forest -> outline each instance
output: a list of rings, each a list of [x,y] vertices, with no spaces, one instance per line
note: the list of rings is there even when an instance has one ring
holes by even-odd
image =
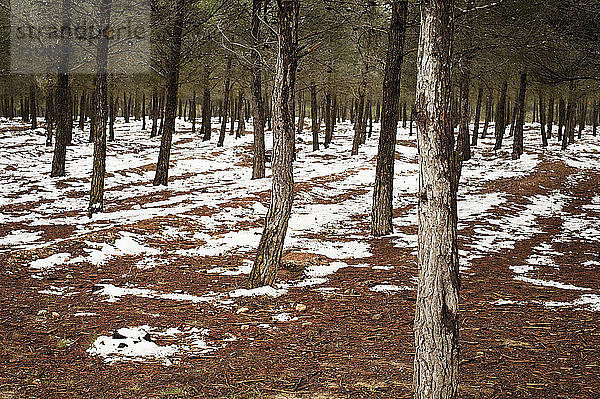
[[[496,398],[599,398],[600,385],[600,0],[0,0],[0,398],[165,398],[288,399],[412,398],[419,399]]]

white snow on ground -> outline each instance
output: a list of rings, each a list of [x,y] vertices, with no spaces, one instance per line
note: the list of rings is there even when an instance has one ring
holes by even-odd
[[[414,288],[413,287],[405,286],[401,286],[390,284],[379,284],[372,287],[370,287],[370,290],[375,292],[390,293],[401,291],[410,290],[414,290]]]
[[[196,271],[221,276],[248,275],[252,262],[248,261],[237,267],[215,266],[210,257],[237,255],[249,258],[258,244],[267,209],[263,200],[271,185],[270,179],[253,180],[247,163],[252,134],[236,140],[228,135],[223,149],[215,146],[216,136],[206,143],[190,131],[190,123],[178,119],[172,149],[169,188],[153,187],[152,182],[160,138],[149,138],[149,131],[141,131],[141,122],[117,120],[116,142],[108,143],[105,212],[90,219],[86,216],[92,148],[87,142],[87,131],[74,130],[74,145],[67,148],[67,177],[48,178],[53,147],[46,147],[43,131],[0,132],[0,167],[11,171],[0,176],[0,223],[21,223],[20,227],[0,238],[0,251],[46,248],[63,241],[78,240],[85,244],[82,256],[61,252],[30,261],[30,269],[47,271],[65,264],[87,263],[98,267],[124,256],[144,256],[134,264],[137,271],[159,265],[169,268],[172,256],[183,256],[207,262]],[[143,300],[167,300],[228,306],[245,297],[260,296],[280,297],[293,289],[313,289],[326,295],[334,294],[340,287],[318,287],[343,268],[352,267],[343,261],[354,258],[367,263],[373,252],[363,227],[370,214],[379,123],[374,125],[374,137],[361,147],[358,156],[349,155],[353,132],[350,123],[337,124],[332,145],[313,154],[307,132],[299,135],[306,142],[298,143],[298,156],[294,164],[294,178],[299,190],[295,197],[284,249],[324,255],[332,261],[325,265],[308,265],[301,280],[251,290],[243,289],[221,292],[163,292],[152,287],[100,284],[93,296],[112,303],[126,296],[134,296]],[[562,192],[548,192],[516,201],[510,194],[487,192],[485,185],[498,179],[519,178],[531,174],[542,159],[559,160],[586,171],[573,177],[572,185],[586,173],[596,173],[600,167],[600,143],[589,135],[563,152],[555,144],[546,149],[540,147],[538,133],[527,131],[525,137],[525,153],[520,160],[512,161],[507,150],[513,142],[508,137],[504,150],[494,153],[473,149],[473,159],[464,164],[458,198],[459,230],[473,225],[473,236],[461,247],[461,271],[473,266],[480,257],[501,253],[520,242],[543,232],[538,218],[558,216],[564,219],[562,230],[551,242],[537,246],[524,264],[511,267],[516,279],[522,283],[568,290],[590,291],[571,303],[554,301],[573,308],[600,311],[600,301],[596,291],[559,281],[543,279],[543,268],[559,268],[551,243],[581,238],[600,242],[599,196],[582,208],[583,213],[573,215],[563,211],[573,198]],[[415,136],[409,138],[406,129],[399,129],[398,137],[409,144],[398,144],[395,171],[394,205],[407,210],[394,220],[395,232],[391,237],[395,246],[416,254],[417,236],[397,227],[416,227],[418,173],[416,159]],[[156,330],[137,327],[127,331],[130,345],[126,350],[110,337],[104,339],[105,358],[146,358],[171,359],[183,344],[161,345],[140,338],[142,331],[159,334]],[[102,234],[96,234],[91,242],[87,235],[148,220],[161,222],[161,233],[119,232],[113,241],[101,242]],[[62,226],[75,228],[70,237],[47,240],[40,226]],[[399,293],[411,287],[382,281],[369,289],[377,293]],[[181,249],[156,248],[146,242],[155,238],[187,242]],[[71,287],[56,287],[49,284],[40,293],[61,296],[75,295]],[[169,217],[181,218],[180,229],[160,220]],[[375,278],[394,266],[373,266]],[[494,305],[523,304],[510,299],[500,299]],[[479,147],[490,147],[494,138],[489,134]],[[212,348],[198,336],[197,347]],[[273,137],[267,131],[266,143],[269,148]],[[242,222],[254,222],[253,227],[239,226]],[[20,125],[4,121],[1,126]],[[318,182],[308,190],[304,184]],[[553,304],[531,301],[539,306]],[[82,317],[92,312],[78,312]]]
[[[171,365],[175,356],[184,352],[206,354],[217,350],[219,346],[211,346],[207,342],[208,329],[200,330],[196,328],[189,328],[182,331],[177,328],[169,328],[163,332],[158,331],[154,328],[147,325],[137,327],[127,328],[121,328],[109,336],[99,336],[88,350],[88,354],[100,356],[108,363],[113,363],[119,361],[141,361],[149,359],[160,360],[166,365]],[[153,341],[157,337],[175,337],[184,344],[159,345]]]
[[[57,253],[46,258],[40,259],[33,261],[29,264],[30,268],[37,269],[49,269],[53,268],[58,265],[62,264],[69,259],[71,255],[68,253]]]

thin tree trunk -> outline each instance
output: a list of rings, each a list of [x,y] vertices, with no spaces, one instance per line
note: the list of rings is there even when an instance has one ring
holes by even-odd
[[[258,49],[261,42],[260,33],[260,17],[262,0],[252,0],[252,14],[251,31],[253,42],[256,48],[251,54],[252,68],[251,66],[252,76],[251,88],[252,96],[253,124],[254,135],[253,142],[253,162],[252,179],[260,179],[265,177],[265,137],[264,133],[265,123],[265,113],[264,104],[262,96],[262,69],[260,55]],[[232,134],[233,132],[233,116],[232,118]]]
[[[245,122],[245,102],[243,93],[243,89],[239,91],[238,106],[238,125],[236,133],[236,138],[239,138],[245,135],[245,129],[246,131]]]
[[[109,110],[109,141],[112,141],[111,142],[115,140],[114,131],[114,125],[115,121],[116,109],[115,109],[117,105],[116,102],[117,101],[111,94],[109,102],[110,105]]]
[[[477,146],[478,143],[481,112],[482,101],[483,97],[483,89],[484,88],[480,87],[478,93],[476,107],[475,112],[474,131],[473,129],[472,144],[473,146]]]
[[[194,91],[190,106],[190,118],[192,126],[191,129],[191,133],[193,134],[195,133],[196,115],[197,108],[196,103],[196,92]]]
[[[142,125],[142,130],[146,130],[146,102],[145,91],[142,95],[141,111]]]
[[[459,323],[458,309],[460,284],[457,242],[457,205],[456,198],[459,173],[454,151],[454,137],[450,114],[451,88],[451,56],[453,29],[453,0],[421,0],[421,28],[417,66],[416,117],[418,128],[419,158],[418,257],[419,273],[414,328],[415,334],[414,399],[452,399],[457,398],[459,357],[458,333]]]
[[[96,108],[94,112],[95,116],[93,130],[94,138],[93,165],[88,216],[91,218],[94,213],[103,212],[104,206],[103,200],[106,158],[106,128],[108,116],[107,91],[107,68],[111,6],[112,0],[101,0],[99,5],[100,11],[100,16],[99,25],[102,30],[98,39],[96,61],[97,68],[95,93],[94,95]]]
[[[386,55],[383,86],[383,100],[381,108],[381,129],[379,141],[373,198],[371,221],[371,233],[375,236],[387,235],[393,233],[393,197],[394,163],[395,149],[399,107],[401,74],[406,28],[406,23],[408,8],[408,1],[393,1],[391,21],[388,33],[388,49]]]
[[[46,127],[47,131],[46,146],[52,146],[52,138],[55,121],[56,119],[54,105],[54,90],[49,86],[46,101]]]
[[[503,84],[502,90],[500,96],[499,101],[496,108],[495,137],[496,139],[495,143],[494,150],[498,150],[502,147],[502,143],[505,131],[505,115],[507,89],[508,85],[506,79]]]
[[[328,90],[327,92],[326,90],[325,97],[324,117],[325,121],[325,137],[324,144],[325,148],[329,148],[331,141],[332,136],[331,121],[331,96]]]
[[[487,97],[485,108],[486,111],[484,125],[483,130],[481,135],[481,139],[483,139],[486,137],[491,119],[493,104],[493,102],[492,93],[490,92]]]
[[[219,138],[217,145],[218,147],[222,147],[224,144],[225,135],[226,131],[227,121],[229,111],[230,91],[230,82],[231,68],[232,62],[230,56],[227,59],[227,67],[225,75],[224,90],[224,98],[221,115],[222,117]]]
[[[559,101],[559,117],[558,136],[557,138],[559,142],[562,142],[563,135],[563,131],[565,124],[565,111],[566,113],[565,103],[564,99],[561,97]]]
[[[547,127],[546,131],[547,139],[551,139],[552,137],[553,126],[554,114],[554,100],[552,96],[551,95],[549,99],[548,110]]]
[[[172,35],[171,52],[169,56],[169,65],[167,81],[167,93],[164,122],[164,126],[155,177],[153,183],[155,186],[160,185],[166,186],[168,182],[168,171],[172,138],[175,128],[175,122],[180,63],[183,23],[185,12],[184,8],[185,0],[177,0],[175,14],[175,18]]]
[[[294,183],[293,178],[293,152],[294,126],[291,116],[289,104],[291,92],[290,87],[290,77],[294,73],[296,50],[294,37],[296,26],[295,22],[299,4],[298,0],[281,0],[277,2],[279,9],[279,45],[273,94],[273,115],[275,128],[274,133],[272,168],[273,173],[271,199],[269,210],[266,217],[264,230],[258,247],[255,261],[249,279],[250,288],[273,284],[281,259],[283,246],[292,207]]]
[[[306,105],[304,97],[304,92],[301,92],[300,97],[299,103],[300,113],[297,128],[297,133],[299,136],[302,132],[304,127],[304,122],[306,109]]]
[[[521,73],[520,82],[520,87],[518,100],[517,107],[516,119],[515,124],[515,132],[513,140],[513,146],[512,159],[519,159],[523,153],[524,131],[525,103],[527,80],[527,73]]]
[[[56,106],[57,128],[55,146],[52,165],[51,177],[65,176],[65,170],[66,148],[70,131],[70,125],[72,126],[71,116],[69,110],[70,105],[69,72],[69,59],[70,45],[68,35],[61,35],[60,43],[61,47],[61,52],[60,65],[58,74]],[[62,0],[62,26],[70,26],[71,14],[71,0]]]
[[[317,102],[316,85],[312,81],[310,90],[311,98],[311,111],[312,133],[312,145],[313,151],[319,150],[319,132],[320,128],[318,118],[318,106]]]
[[[37,86],[34,80],[34,83],[31,84],[30,89],[30,108],[31,124],[31,128],[36,130],[37,126],[37,102],[36,100]]]
[[[469,103],[470,81],[468,66],[464,66],[462,73],[460,91],[460,102],[459,106],[460,118],[459,132],[457,141],[457,157],[459,161],[466,161],[471,159],[471,153],[469,131],[470,120]]]
[[[547,147],[548,143],[548,139],[546,134],[545,115],[545,110],[543,102],[543,97],[541,91],[538,94],[539,116],[540,130],[542,138],[542,145],[543,147]]]
[[[203,91],[202,114],[202,122],[201,131],[203,134],[203,141],[209,141],[211,138],[211,101],[209,84],[207,76],[205,87]]]

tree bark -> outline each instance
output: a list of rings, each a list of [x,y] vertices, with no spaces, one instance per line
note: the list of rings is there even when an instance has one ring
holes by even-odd
[[[481,112],[482,101],[483,95],[483,89],[481,86],[478,91],[475,113],[474,127],[472,139],[472,145],[476,147],[478,143]]]
[[[114,125],[115,121],[116,109],[117,104],[115,103],[117,100],[111,96],[109,102],[110,106],[109,107],[109,141],[112,141],[111,142],[115,140],[114,131]]]
[[[219,138],[217,145],[218,147],[222,147],[224,144],[227,122],[228,118],[230,97],[230,82],[231,66],[232,62],[230,56],[227,59],[227,64],[226,75],[224,85],[224,99],[222,107],[221,116],[222,117]]]
[[[565,124],[565,112],[566,112],[564,99],[561,97],[559,101],[559,115],[558,117],[559,121],[558,132],[558,137],[557,138],[559,142],[562,142],[563,135],[563,131]]]
[[[554,99],[551,95],[549,99],[548,110],[547,127],[546,131],[547,139],[551,139],[552,137],[553,126],[554,114]]]
[[[502,89],[498,103],[496,109],[495,135],[496,139],[495,143],[494,150],[499,150],[502,146],[503,137],[505,132],[505,117],[506,99],[508,83],[505,79]]]
[[[485,113],[486,111],[484,125],[481,136],[481,139],[484,139],[486,137],[489,126],[490,120],[491,120],[492,108],[492,104],[493,100],[492,97],[492,93],[489,93],[487,97],[485,108]]]
[[[299,5],[298,0],[281,0],[277,2],[279,9],[278,23],[279,29],[279,45],[273,94],[273,107],[274,137],[272,167],[273,173],[271,199],[270,206],[266,217],[264,230],[257,251],[257,255],[249,279],[250,288],[273,284],[281,259],[282,251],[292,206],[294,185],[293,178],[293,154],[294,124],[291,117],[289,104],[291,92],[290,87],[290,75],[295,73],[296,46],[294,41],[296,26],[295,21]]]
[[[371,233],[375,236],[387,235],[393,233],[393,191],[395,150],[399,108],[401,75],[406,28],[408,1],[397,1],[392,2],[392,13],[388,35],[388,49],[386,53],[386,62],[384,71],[383,92],[383,100],[381,108],[381,129],[379,140],[373,199],[371,221]]]
[[[51,177],[65,176],[65,168],[66,148],[70,131],[70,126],[72,126],[71,116],[69,111],[70,103],[69,72],[69,59],[70,45],[68,35],[61,35],[60,43],[61,47],[61,55],[58,76],[56,106],[57,128],[55,146],[52,165]],[[71,0],[62,0],[62,26],[70,26],[71,14]]]
[[[261,43],[260,34],[260,17],[262,0],[252,0],[252,15],[251,30],[253,41],[255,48],[251,53],[252,71],[252,84],[251,82],[254,139],[253,140],[253,162],[252,179],[260,179],[265,177],[265,137],[264,133],[265,123],[265,113],[264,104],[262,96],[262,70],[260,56],[258,49]],[[232,132],[233,130],[233,119],[232,121]]]
[[[209,84],[208,75],[205,81],[205,86],[203,91],[202,112],[202,122],[201,131],[203,135],[202,141],[209,141],[211,138],[211,101]]]
[[[172,34],[171,53],[169,56],[169,65],[167,81],[167,94],[164,119],[164,126],[155,177],[153,183],[154,186],[161,185],[167,186],[168,181],[168,171],[172,138],[175,128],[175,123],[180,63],[183,23],[185,12],[184,8],[185,0],[176,0],[175,19]]]
[[[52,146],[52,138],[53,132],[56,116],[55,117],[54,100],[54,92],[52,88],[48,86],[48,93],[46,99],[46,127],[47,131],[46,146]]]
[[[524,131],[525,103],[527,80],[527,73],[521,73],[519,94],[517,106],[517,110],[515,118],[515,131],[513,139],[513,144],[512,159],[519,159],[523,153]]]
[[[319,134],[320,128],[318,118],[318,106],[317,102],[316,85],[312,81],[310,90],[311,98],[311,111],[312,133],[312,145],[313,151],[319,150]]]
[[[91,218],[94,213],[103,212],[104,206],[103,200],[106,158],[106,127],[108,118],[107,87],[107,67],[111,8],[112,0],[101,0],[99,5],[100,11],[99,24],[102,31],[98,39],[96,61],[97,68],[95,94],[95,116],[93,129],[94,135],[93,165],[88,216]]]
[[[34,80],[30,87],[30,108],[31,124],[31,128],[36,130],[37,126],[37,100],[36,102],[37,86]]]
[[[470,79],[468,66],[465,66],[463,71],[462,71],[460,91],[460,121],[457,148],[457,157],[459,161],[466,161],[471,159],[470,136],[470,131],[469,127],[470,123],[469,101],[470,83]]]
[[[325,137],[324,144],[325,148],[329,148],[331,141],[332,130],[331,129],[331,96],[329,92],[330,91],[326,91],[325,96],[324,118],[325,122]]]
[[[298,123],[297,128],[297,133],[299,136],[302,132],[304,127],[304,122],[306,109],[306,105],[303,92],[301,92],[300,96],[299,105],[300,111]]]
[[[421,0],[421,28],[417,66],[416,117],[418,129],[419,159],[418,258],[419,273],[414,327],[415,333],[414,395],[416,399],[453,399],[457,397],[459,357],[458,332],[459,328],[458,313],[460,279],[459,274],[457,240],[457,208],[456,197],[459,172],[454,150],[454,138],[451,113],[451,57],[453,34],[453,0]]]
[[[542,138],[542,146],[546,148],[548,144],[546,132],[545,126],[546,128],[545,121],[545,110],[543,101],[543,97],[541,91],[538,94],[539,116],[540,130]]]

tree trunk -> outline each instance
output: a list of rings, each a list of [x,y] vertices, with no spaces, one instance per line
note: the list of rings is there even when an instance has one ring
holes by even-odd
[[[503,137],[505,132],[505,117],[506,99],[508,83],[504,81],[500,97],[496,109],[495,136],[496,140],[495,143],[494,150],[499,150],[502,146]]]
[[[596,136],[597,134],[597,128],[599,113],[599,106],[597,102],[595,102],[592,114],[592,123],[593,127],[592,132],[593,136]]]
[[[56,119],[54,105],[54,93],[53,89],[49,86],[46,101],[46,127],[47,131],[46,146],[52,146],[52,138],[55,121]]]
[[[355,102],[354,129],[354,134],[352,150],[351,155],[358,155],[359,146],[362,142],[362,126],[363,118],[364,100],[365,94],[361,87],[358,91],[358,101]]]
[[[299,103],[300,113],[297,128],[297,133],[299,136],[302,132],[304,127],[304,122],[306,109],[306,105],[304,97],[304,92],[301,92],[300,97]]]
[[[492,113],[492,104],[493,100],[492,97],[492,93],[489,93],[487,97],[485,108],[485,118],[484,125],[481,136],[481,139],[484,139],[486,137],[490,122]]]
[[[70,126],[72,126],[71,116],[69,110],[70,104],[69,73],[69,47],[70,45],[68,35],[61,35],[60,42],[61,48],[59,72],[58,73],[56,106],[57,128],[55,146],[52,165],[51,177],[65,176],[65,168],[66,148],[70,131]],[[70,26],[71,14],[71,0],[62,0],[62,26]]]
[[[236,134],[236,138],[239,138],[245,135],[245,129],[246,131],[245,122],[245,102],[243,93],[243,89],[239,91],[238,108],[238,125]]]
[[[312,133],[312,145],[313,151],[319,150],[319,132],[320,128],[318,118],[318,106],[317,102],[316,85],[312,81],[310,90],[311,98],[311,111]]]
[[[586,122],[587,110],[587,98],[586,100],[584,97],[582,106],[580,108],[580,117],[578,133],[578,139],[582,139],[582,133],[585,127]],[[33,117],[33,112],[32,114],[32,119]],[[33,105],[33,101],[32,99],[32,103]]]
[[[538,92],[538,102],[539,116],[540,130],[542,138],[542,146],[546,148],[548,144],[546,132],[545,126],[546,128],[545,121],[545,110],[543,102],[543,97],[541,92],[542,91]]]
[[[146,102],[145,91],[142,95],[141,111],[142,125],[142,130],[146,130]]]
[[[483,95],[483,89],[484,88],[480,87],[478,93],[475,112],[474,131],[473,129],[472,144],[473,146],[477,146],[478,143],[481,112],[481,108]]]
[[[551,139],[552,135],[553,126],[554,112],[554,101],[553,97],[550,97],[549,100],[548,110],[547,127],[546,131],[547,139]]]
[[[151,112],[152,122],[151,133],[150,137],[155,137],[158,133],[157,125],[158,117],[158,95],[156,87],[153,88],[152,103],[152,107]]]
[[[36,100],[37,86],[34,80],[34,83],[31,84],[30,89],[30,108],[31,124],[31,128],[36,130],[37,126],[37,102]]]
[[[325,137],[324,144],[325,148],[329,148],[331,141],[332,137],[331,118],[331,96],[328,90],[327,92],[326,90],[325,97],[324,117],[325,121]]]
[[[260,179],[265,177],[265,138],[264,134],[265,122],[265,113],[264,104],[262,96],[262,69],[260,55],[258,49],[261,42],[260,33],[260,16],[262,0],[252,0],[252,13],[251,32],[255,49],[251,54],[251,60],[252,64],[251,68],[252,74],[251,90],[252,94],[253,126],[254,133],[253,144],[253,162],[252,179]],[[232,118],[232,133],[234,123]]]
[[[97,68],[95,94],[94,93],[96,109],[93,129],[94,135],[93,166],[91,184],[90,199],[88,211],[88,217],[91,218],[94,213],[103,212],[104,181],[105,177],[106,153],[106,128],[108,117],[107,88],[107,68],[111,6],[112,0],[101,0],[99,5],[100,11],[99,24],[102,31],[98,39],[96,61]]]
[[[296,72],[293,69],[295,65],[296,49],[294,37],[296,26],[295,22],[299,4],[298,0],[281,0],[277,2],[279,9],[279,45],[273,94],[273,106],[274,131],[272,169],[273,173],[271,199],[269,210],[266,217],[264,230],[257,251],[257,255],[249,279],[250,288],[273,284],[281,258],[284,241],[292,206],[294,185],[293,178],[293,153],[294,125],[291,116],[289,104],[291,92],[289,77]]]
[[[561,97],[559,101],[559,117],[558,136],[557,138],[559,142],[562,142],[563,134],[563,129],[565,125],[565,102],[563,98]]]
[[[520,82],[520,87],[517,108],[515,126],[515,131],[513,140],[513,144],[512,159],[519,159],[523,153],[524,131],[525,103],[527,79],[527,73],[521,73]]]
[[[224,99],[222,107],[221,118],[222,116],[219,138],[217,145],[218,147],[222,147],[224,144],[225,135],[226,131],[227,121],[229,111],[230,91],[230,84],[231,66],[232,62],[230,56],[227,59],[227,67],[225,76],[224,89]]]
[[[195,133],[196,113],[197,109],[196,102],[196,92],[194,91],[190,106],[190,118],[192,126],[191,127],[191,133],[193,134]]]
[[[114,127],[116,111],[115,109],[117,105],[115,102],[116,100],[111,96],[109,102],[109,141],[112,141],[111,142],[115,140],[114,131]]]
[[[451,88],[451,56],[453,28],[453,0],[421,0],[421,28],[417,66],[416,115],[418,130],[420,176],[418,199],[418,261],[419,273],[414,328],[415,334],[414,397],[418,399],[453,399],[457,397],[459,357],[458,333],[459,325],[458,307],[460,286],[457,241],[457,205],[456,198],[459,173],[454,151],[454,137],[450,114]]]
[[[457,146],[457,157],[459,161],[466,161],[471,159],[471,153],[469,131],[470,120],[469,103],[470,81],[468,66],[464,66],[462,73],[460,91],[460,122]]]
[[[202,122],[201,131],[203,135],[202,141],[209,141],[211,138],[211,103],[209,83],[207,77],[205,86],[203,91],[202,114]]]
[[[408,5],[408,1],[396,1],[392,1],[392,13],[388,37],[388,49],[386,55],[383,86],[383,100],[381,108],[381,129],[379,140],[371,219],[371,233],[375,236],[387,235],[393,233],[393,191],[395,150],[400,94],[401,72],[402,67]]]
[[[166,186],[168,182],[168,171],[172,138],[175,128],[175,122],[180,62],[183,22],[185,13],[184,8],[185,0],[176,0],[175,19],[172,34],[171,53],[169,56],[169,64],[167,82],[167,93],[164,122],[164,126],[156,172],[153,185],[162,185]]]

